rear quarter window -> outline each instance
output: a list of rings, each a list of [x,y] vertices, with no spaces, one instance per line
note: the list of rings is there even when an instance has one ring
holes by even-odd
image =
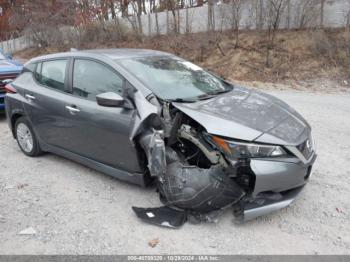
[[[43,85],[60,91],[65,91],[65,78],[67,63],[67,59],[61,59],[59,60],[45,61],[39,64],[36,68],[35,77],[38,82]]]
[[[22,73],[29,72],[34,73],[37,65],[37,63],[32,63],[25,65],[22,70]]]

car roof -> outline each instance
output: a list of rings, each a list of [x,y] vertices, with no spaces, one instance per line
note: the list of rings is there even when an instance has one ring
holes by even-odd
[[[167,56],[172,54],[170,54],[165,52],[155,50],[145,49],[139,49],[125,48],[122,48],[118,49],[98,49],[86,50],[82,51],[82,52],[94,54],[101,54],[107,56],[112,59],[116,59],[134,57],[154,56],[165,55]]]
[[[34,62],[37,61],[50,59],[67,57],[82,56],[99,58],[99,57],[103,56],[113,60],[118,59],[133,58],[137,57],[156,56],[172,56],[172,54],[160,51],[155,50],[143,49],[121,48],[116,48],[114,49],[99,49],[83,50],[52,54],[48,55],[41,56],[31,59],[30,62]]]

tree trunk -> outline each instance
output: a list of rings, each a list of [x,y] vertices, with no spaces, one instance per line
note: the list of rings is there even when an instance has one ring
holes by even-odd
[[[121,0],[121,7],[122,17],[127,17],[128,15],[128,0]]]
[[[185,31],[186,33],[190,33],[189,18],[189,11],[187,7],[185,11],[186,11],[186,26],[185,29],[186,27]]]
[[[287,28],[290,29],[291,25],[291,0],[288,0],[287,5]]]
[[[235,48],[236,50],[239,46],[239,26],[237,26],[235,32]]]
[[[114,2],[110,2],[110,7],[112,19],[115,19],[116,17],[115,7]]]
[[[214,30],[213,11],[214,13],[213,8],[213,4],[212,0],[208,0],[208,18],[207,16],[208,21],[207,21],[208,23],[207,28],[208,26],[207,30],[209,31],[213,31]]]
[[[264,5],[263,0],[259,0],[259,5],[258,9],[259,15],[258,24],[258,28],[260,31],[263,27],[263,13]]]
[[[325,0],[321,0],[321,4],[320,17],[320,27],[323,28],[324,26],[324,6]]]
[[[160,33],[158,19],[158,14],[156,11],[155,16],[156,31],[157,35],[161,34]]]

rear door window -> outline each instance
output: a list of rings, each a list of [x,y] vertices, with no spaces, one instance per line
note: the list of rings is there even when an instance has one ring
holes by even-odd
[[[75,59],[74,65],[73,78],[73,95],[78,96],[92,100],[96,100],[96,95],[107,92],[114,92],[123,95],[123,90],[124,82],[123,78],[116,73],[112,69],[105,65],[95,61],[82,59]]]
[[[67,64],[67,60],[65,59],[60,59],[62,60],[57,60],[47,61],[43,62],[37,66],[36,74],[36,78],[39,83],[48,87],[61,91],[65,91],[65,77]]]

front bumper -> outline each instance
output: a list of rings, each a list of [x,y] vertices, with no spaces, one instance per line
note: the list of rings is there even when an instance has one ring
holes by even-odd
[[[276,161],[259,159],[251,160],[251,168],[255,175],[255,184],[254,189],[251,195],[242,199],[234,207],[234,215],[239,220],[247,221],[283,208],[289,206],[296,198],[310,178],[313,164],[316,159],[316,154],[314,154],[307,163],[304,163],[295,158]]]
[[[297,188],[286,191],[281,193],[267,194],[263,194],[252,201],[242,200],[234,206],[234,214],[235,218],[239,221],[247,221],[252,220],[258,217],[263,216],[286,207],[290,205],[296,198],[297,196],[302,190],[305,187],[303,186]]]

